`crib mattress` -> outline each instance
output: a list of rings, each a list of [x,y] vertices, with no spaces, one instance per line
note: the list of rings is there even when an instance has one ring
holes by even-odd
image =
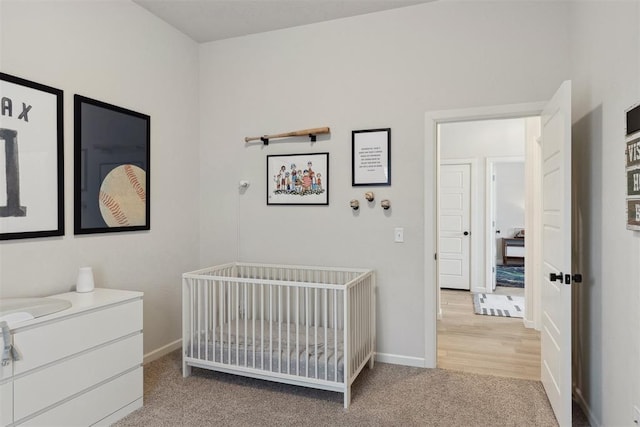
[[[245,367],[322,380],[344,382],[343,347],[342,343],[343,331],[339,329],[326,329],[312,327],[307,330],[303,325],[292,323],[268,322],[250,321],[243,321],[226,323],[209,332],[197,334],[189,345],[192,350],[191,357],[233,366]]]

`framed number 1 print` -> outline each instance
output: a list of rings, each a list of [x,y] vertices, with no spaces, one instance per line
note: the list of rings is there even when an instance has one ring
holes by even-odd
[[[0,234],[0,240],[20,239],[55,236],[64,235],[64,203],[63,160],[63,91],[55,88],[0,72],[0,160]]]

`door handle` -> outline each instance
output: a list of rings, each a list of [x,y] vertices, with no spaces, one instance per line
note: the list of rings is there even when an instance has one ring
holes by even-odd
[[[564,279],[563,273],[561,272],[558,274],[554,273],[550,273],[550,277],[549,278],[551,282],[558,281],[562,283],[563,283]]]
[[[572,275],[568,274],[565,275],[565,284],[571,284],[573,280],[573,283],[582,283],[582,275],[579,273],[577,273]]]
[[[468,236],[470,233],[471,232],[465,231],[463,233],[464,236]]]

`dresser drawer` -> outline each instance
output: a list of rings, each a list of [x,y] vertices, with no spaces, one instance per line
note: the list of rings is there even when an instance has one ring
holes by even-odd
[[[94,311],[85,312],[67,317],[57,319],[47,324],[21,330],[14,334],[14,345],[22,356],[21,360],[15,362],[13,375],[17,375],[46,364],[105,343],[143,329],[143,304],[141,298],[127,302],[115,305],[102,307]]]
[[[59,363],[39,369],[28,375],[16,378],[14,382],[14,414],[15,420],[19,420],[29,415],[62,401],[95,385],[110,379],[132,368],[142,364],[143,338],[141,332],[127,338],[79,355],[71,357]]]
[[[0,426],[6,426],[12,423],[13,419],[13,393],[12,382],[7,382],[3,384],[0,384]]]
[[[143,367],[136,369],[116,378],[69,401],[22,423],[16,423],[21,426],[63,426],[67,427],[78,426],[88,426],[99,422],[119,410],[131,404],[133,408],[142,407],[143,385]]]

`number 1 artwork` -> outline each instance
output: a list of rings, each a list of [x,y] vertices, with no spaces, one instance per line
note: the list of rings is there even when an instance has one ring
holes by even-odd
[[[60,236],[64,234],[63,181],[63,92],[57,89],[0,72],[0,240]]]

